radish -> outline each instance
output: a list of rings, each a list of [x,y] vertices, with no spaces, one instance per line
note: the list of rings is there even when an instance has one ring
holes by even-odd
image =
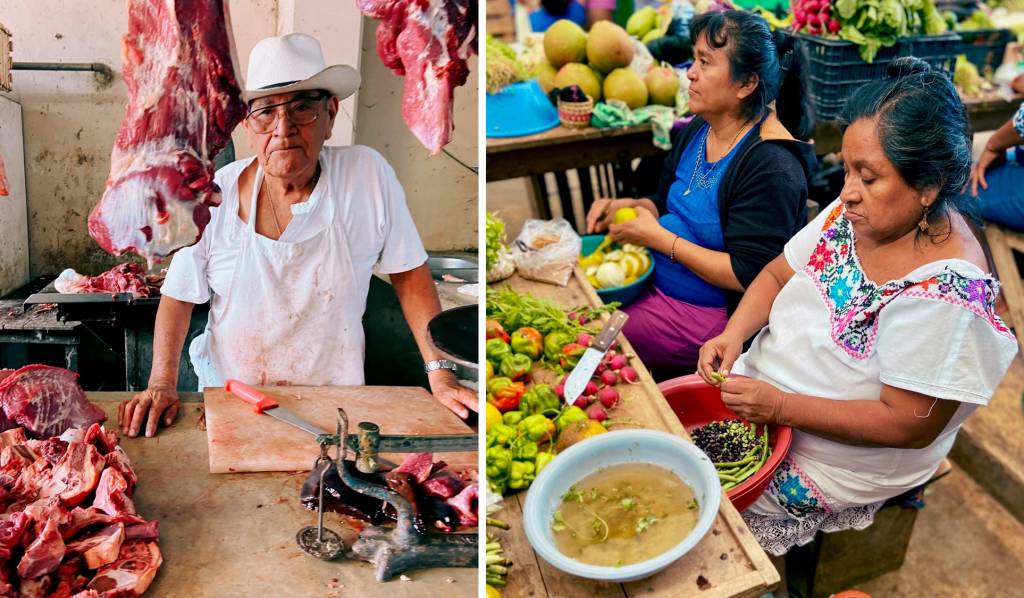
[[[607,414],[600,404],[594,403],[587,411],[587,416],[591,419],[600,422],[602,422],[608,418]]]
[[[599,389],[596,383],[592,380],[590,380],[585,387],[584,392],[583,390],[583,395],[591,397],[597,393]]]
[[[585,332],[580,332],[577,336],[576,342],[581,345],[587,347],[591,346],[592,340],[592,336]]]
[[[581,395],[574,401],[573,406],[577,407],[581,409],[586,409],[590,402],[590,398],[585,395]]]
[[[840,30],[841,26],[838,20],[834,19],[831,19],[828,24],[827,31],[832,34],[836,34]]]
[[[820,16],[816,13],[812,13],[807,16],[807,21],[809,25],[813,28],[819,26],[821,22]]]
[[[618,402],[620,398],[619,393],[614,388],[606,387],[599,392],[598,397],[599,401],[605,408],[610,409],[614,407]]]
[[[635,384],[639,382],[638,374],[635,369],[629,366],[626,366],[621,369],[619,373],[622,381],[631,384]]]
[[[565,396],[564,395],[564,384],[560,383],[555,386],[554,391],[555,393],[559,398],[564,400]]]
[[[610,360],[610,368],[614,370],[620,370],[628,365],[628,360],[622,355],[617,355]]]
[[[603,371],[600,377],[601,382],[607,386],[613,386],[618,383],[618,376],[613,370],[610,369]]]

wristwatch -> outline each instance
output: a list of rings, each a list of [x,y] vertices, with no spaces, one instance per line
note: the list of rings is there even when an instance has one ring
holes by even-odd
[[[424,364],[424,371],[429,374],[431,372],[440,369],[447,369],[453,371],[457,370],[457,364],[449,360],[443,359],[439,360],[432,360]]]

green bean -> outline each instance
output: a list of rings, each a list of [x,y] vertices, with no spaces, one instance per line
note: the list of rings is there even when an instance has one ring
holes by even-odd
[[[723,490],[727,491],[733,488],[737,485],[735,482],[727,482],[722,485]]]
[[[723,467],[728,468],[732,467],[745,465],[750,462],[754,459],[754,454],[748,453],[744,458],[738,461],[732,462],[715,463],[716,468],[721,468]]]

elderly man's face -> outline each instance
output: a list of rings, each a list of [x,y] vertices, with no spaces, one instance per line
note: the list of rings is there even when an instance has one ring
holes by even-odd
[[[302,91],[262,97],[251,102],[249,116],[243,121],[250,147],[256,152],[260,165],[269,176],[289,178],[311,174],[315,169],[318,155],[324,143],[330,136],[334,120],[339,108],[339,100],[323,91]]]

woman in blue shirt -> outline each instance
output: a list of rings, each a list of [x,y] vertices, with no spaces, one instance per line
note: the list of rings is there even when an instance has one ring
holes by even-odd
[[[763,18],[741,11],[702,14],[691,22],[695,61],[687,75],[690,82],[690,109],[697,117],[675,137],[660,176],[658,192],[646,199],[597,199],[588,214],[588,233],[607,229],[618,243],[634,243],[651,248],[656,263],[653,282],[638,300],[624,309],[631,315],[624,332],[656,378],[663,379],[694,371],[700,345],[720,333],[745,288],[768,262],[780,253],[786,241],[806,223],[807,175],[813,155],[809,145],[793,137],[805,138],[812,122],[803,84],[799,54],[792,52],[791,38],[774,38]],[[637,208],[638,218],[618,225],[610,224],[615,210],[628,206]]]

